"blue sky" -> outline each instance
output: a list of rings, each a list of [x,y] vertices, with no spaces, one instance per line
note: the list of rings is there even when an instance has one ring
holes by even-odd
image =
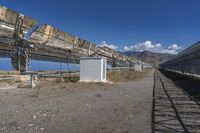
[[[200,16],[199,18],[200,10],[200,0],[47,0],[1,0],[0,4],[34,18],[40,21],[40,22],[49,24],[55,27],[75,35],[99,45],[109,46],[118,50],[135,50],[139,51],[146,50],[150,50],[155,52],[170,53],[176,53],[179,51],[200,40]]]

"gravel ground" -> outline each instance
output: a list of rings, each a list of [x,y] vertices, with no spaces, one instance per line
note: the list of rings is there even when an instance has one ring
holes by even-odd
[[[5,90],[0,90],[0,132],[5,133],[17,132],[18,133],[33,133],[37,132],[54,133],[138,133],[146,133],[151,132],[151,122],[152,100],[153,78],[153,70],[145,74],[146,76],[135,81],[129,82],[120,82],[112,84],[94,83],[62,83],[56,84],[53,82],[42,82],[37,89],[18,88]]]

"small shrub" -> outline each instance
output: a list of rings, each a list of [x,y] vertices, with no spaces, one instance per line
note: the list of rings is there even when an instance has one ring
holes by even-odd
[[[58,84],[63,82],[61,78],[57,78],[53,81],[57,84]]]
[[[79,77],[69,77],[65,79],[65,82],[68,83],[68,82],[77,83],[79,81]]]

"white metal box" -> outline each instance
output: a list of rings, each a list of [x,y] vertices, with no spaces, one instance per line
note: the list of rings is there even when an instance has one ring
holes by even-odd
[[[102,57],[81,57],[80,60],[80,81],[83,82],[99,82],[106,81],[106,79],[107,69],[106,71],[107,62],[106,58]]]
[[[139,64],[135,63],[134,66],[134,70],[137,71],[142,71],[142,64]]]

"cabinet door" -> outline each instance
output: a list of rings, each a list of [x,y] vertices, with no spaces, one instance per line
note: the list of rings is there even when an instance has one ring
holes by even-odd
[[[103,75],[103,80],[107,79],[106,78],[106,60],[104,58],[103,63],[103,74],[102,77]]]

